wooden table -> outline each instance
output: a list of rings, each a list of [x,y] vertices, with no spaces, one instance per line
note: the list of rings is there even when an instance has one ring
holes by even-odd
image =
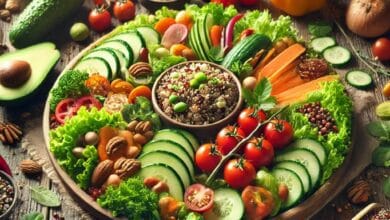
[[[88,10],[92,4],[88,1],[78,15],[64,24],[49,36],[48,39],[54,42],[61,51],[62,56],[60,61],[56,66],[39,92],[31,102],[25,105],[18,107],[0,107],[0,121],[6,120],[14,122],[21,125],[25,128],[31,129],[30,125],[40,130],[43,110],[43,106],[49,90],[58,75],[64,67],[79,51],[85,47],[93,40],[100,37],[94,33],[91,40],[87,43],[79,44],[72,42],[69,36],[68,31],[72,23],[76,21],[86,21]],[[29,158],[27,151],[20,146],[13,147],[0,145],[0,154],[8,161],[17,182],[20,187],[20,200],[10,219],[20,219],[22,215],[30,212],[37,211],[43,213],[47,219],[55,219],[59,216],[65,217],[65,219],[81,219],[77,210],[65,206],[57,209],[42,207],[30,198],[28,185],[38,185],[57,190],[48,177],[44,175],[37,179],[29,179],[20,173],[18,166],[21,160]],[[339,194],[312,219],[349,219],[363,206],[350,206],[346,198],[345,190]],[[373,167],[369,166],[360,176],[368,180],[372,188],[373,194],[370,200],[384,204],[386,207],[390,207],[390,203],[383,194],[382,189],[383,180],[390,174],[390,169]],[[375,102],[379,103],[385,100],[380,91],[389,79],[384,76],[375,76],[375,82],[376,88],[369,91],[375,95]],[[371,42],[360,38],[351,34],[354,43],[359,50],[367,56],[371,56],[370,49]],[[299,18],[296,23],[303,36],[307,37],[306,25],[308,20],[321,16],[317,14],[304,18]],[[10,47],[6,33],[9,28],[10,24],[0,21],[0,38],[3,43]],[[339,44],[348,47],[344,38],[336,31],[336,37]],[[362,116],[374,121],[375,117],[373,112],[375,105],[369,107],[371,111],[369,114]],[[362,65],[355,61],[348,68],[356,67]],[[146,11],[138,4],[137,4],[138,11]]]

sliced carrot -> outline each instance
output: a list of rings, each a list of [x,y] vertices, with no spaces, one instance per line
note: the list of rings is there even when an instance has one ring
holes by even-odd
[[[282,68],[278,71],[277,71],[269,76],[268,79],[271,80],[277,80],[282,74],[291,69],[295,69],[295,68],[298,64],[297,60],[293,62]]]
[[[291,68],[287,70],[278,78],[269,79],[271,84],[274,86],[275,86],[280,83],[283,82],[284,82],[290,78],[292,78],[296,76],[298,76],[298,75],[295,70],[295,68]]]
[[[163,35],[168,28],[172,25],[176,23],[175,19],[171,18],[163,18],[157,22],[154,27],[154,29],[162,35]]]
[[[222,36],[222,32],[224,27],[219,25],[213,25],[211,28],[210,32],[210,36],[212,43],[213,46],[216,47],[220,46]]]
[[[285,68],[295,61],[295,60],[305,52],[306,48],[300,44],[296,43],[289,47],[273,59],[257,73],[257,79],[260,80],[264,77],[269,77],[273,74],[277,74],[281,71],[285,70]]]
[[[182,44],[175,44],[171,46],[170,50],[170,54],[173,55],[178,56],[182,56],[183,50],[188,49],[189,49],[186,45]]]
[[[132,104],[134,104],[138,96],[142,96],[148,98],[150,101],[152,95],[151,90],[148,86],[142,85],[133,89],[130,93],[128,98],[128,102]]]
[[[273,87],[271,95],[276,95],[285,91],[291,89],[295,87],[303,84],[307,82],[300,78],[298,75],[294,77],[289,79],[289,81],[284,83],[283,85]]]
[[[302,96],[320,89],[321,88],[321,84],[322,82],[326,82],[333,81],[339,79],[339,75],[328,75],[308,82],[295,87],[287,90],[283,92],[276,95],[275,96],[276,99],[278,103],[281,102],[292,99],[301,97]]]
[[[273,58],[275,54],[276,51],[275,48],[271,48],[265,56],[256,67],[254,70],[255,74],[256,73],[255,77],[258,78],[257,76],[257,72],[258,73],[263,69],[265,65],[269,63]]]

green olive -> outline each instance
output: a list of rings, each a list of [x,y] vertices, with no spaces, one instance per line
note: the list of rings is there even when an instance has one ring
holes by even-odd
[[[161,47],[155,50],[155,55],[156,53],[157,57],[161,58],[169,56],[170,53],[169,50],[163,47]]]
[[[195,74],[194,79],[198,80],[200,83],[203,83],[207,81],[207,77],[205,73],[203,72],[199,72]]]
[[[83,23],[76,23],[74,24],[73,24],[70,30],[70,34],[71,38],[75,41],[82,41],[88,38],[89,36],[89,28]]]
[[[179,113],[183,112],[187,110],[188,106],[186,103],[182,102],[178,102],[178,103],[174,105],[174,111],[178,113]]]
[[[390,119],[390,101],[385,101],[387,102],[384,102],[380,104],[376,107],[376,113],[378,117],[384,120]]]
[[[200,84],[201,84],[198,80],[194,78],[195,79],[190,80],[190,87],[194,89],[195,89],[199,88]]]
[[[179,98],[177,95],[170,95],[169,98],[169,103],[174,104],[177,102],[178,102]]]

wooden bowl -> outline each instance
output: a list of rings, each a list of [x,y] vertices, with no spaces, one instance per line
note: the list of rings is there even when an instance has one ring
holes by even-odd
[[[188,0],[140,0],[140,3],[145,7],[150,10],[154,12],[164,6],[166,6],[166,7],[179,10],[179,9],[183,9],[183,8],[185,4],[191,2]]]
[[[241,83],[239,79],[229,70],[221,66],[211,62],[205,61],[189,61],[178,64],[164,71],[156,80],[153,86],[152,91],[152,99],[153,107],[162,120],[167,126],[172,127],[180,128],[188,131],[192,133],[201,138],[209,138],[214,137],[217,132],[225,126],[235,121],[241,109],[243,102]],[[235,107],[231,113],[224,118],[216,122],[210,124],[200,125],[193,125],[179,122],[166,115],[159,105],[157,99],[157,89],[160,81],[166,74],[170,73],[172,69],[179,68],[183,66],[187,66],[194,63],[207,64],[213,67],[221,70],[231,75],[239,91],[239,98],[237,103]]]

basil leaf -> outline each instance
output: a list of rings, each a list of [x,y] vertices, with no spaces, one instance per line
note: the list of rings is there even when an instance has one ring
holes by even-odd
[[[383,185],[383,189],[384,193],[387,198],[390,198],[390,177],[389,177],[385,179]]]
[[[332,27],[330,23],[329,22],[321,21],[317,21],[309,23],[308,28],[309,33],[314,37],[322,37],[330,35],[330,34],[332,31]]]
[[[374,121],[376,122],[372,122],[367,125],[367,128],[371,136],[378,138],[379,140],[386,141],[390,141],[390,121]]]
[[[254,91],[255,98],[257,95],[258,102],[260,103],[266,100],[270,95],[272,90],[272,86],[268,79],[267,78],[263,78],[255,88]]]
[[[61,205],[61,203],[60,199],[58,195],[52,191],[41,186],[32,186],[30,187],[31,195],[32,199],[36,201],[38,203],[45,206],[50,207],[57,207]]]
[[[44,220],[44,217],[42,213],[38,212],[33,212],[26,214],[22,216],[21,220]]]
[[[372,163],[377,166],[379,166],[390,167],[390,148],[388,147],[379,146],[373,151],[372,156]]]

